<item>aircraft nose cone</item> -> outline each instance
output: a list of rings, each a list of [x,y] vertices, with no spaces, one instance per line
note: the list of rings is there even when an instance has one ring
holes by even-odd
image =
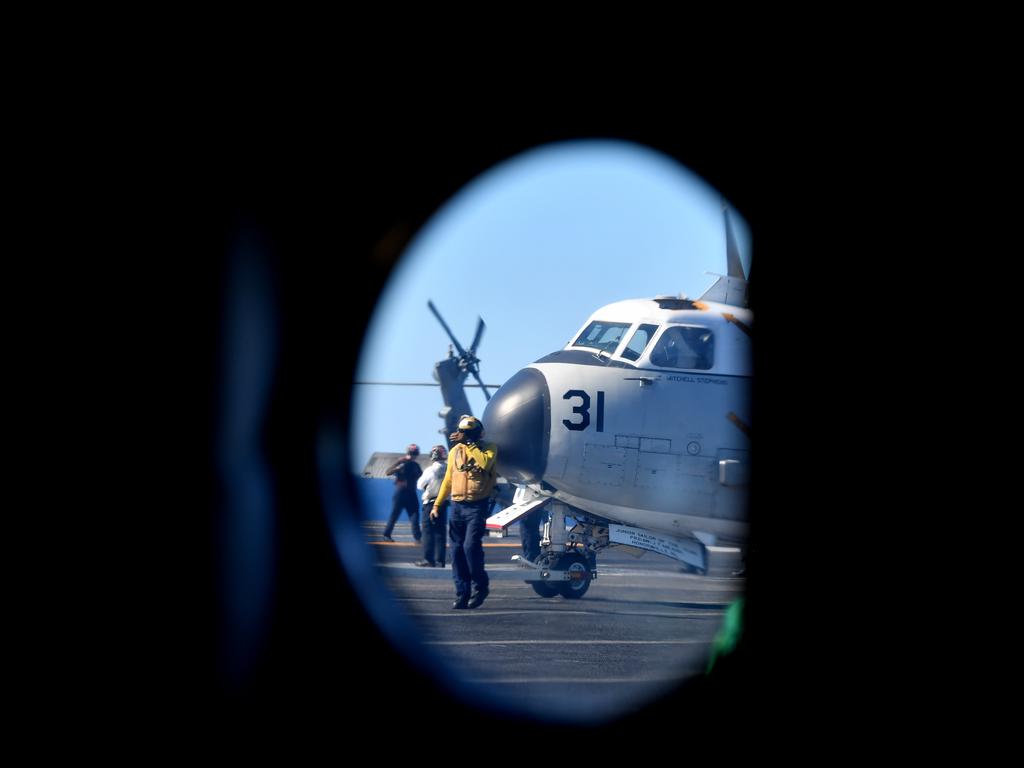
[[[539,482],[546,468],[550,430],[550,398],[546,379],[540,371],[532,368],[525,368],[514,375],[495,393],[486,406],[482,419],[485,430],[484,439],[498,446],[498,472],[511,482],[520,483]]]

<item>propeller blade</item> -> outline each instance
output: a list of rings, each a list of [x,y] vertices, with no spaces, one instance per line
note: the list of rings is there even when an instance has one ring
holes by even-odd
[[[475,357],[477,348],[486,326],[482,318],[478,317],[478,324],[475,335],[469,349],[469,353]]]
[[[466,353],[436,308],[431,300],[428,300],[428,307],[438,320],[450,338],[459,353],[460,357],[465,357]]]
[[[490,397],[487,387],[483,382],[477,371],[473,369],[472,374],[476,380],[479,384],[485,396],[485,400],[489,401]]]

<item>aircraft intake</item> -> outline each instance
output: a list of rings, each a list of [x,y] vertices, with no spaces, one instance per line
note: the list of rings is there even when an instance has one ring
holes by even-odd
[[[500,387],[488,403],[482,417],[485,430],[484,440],[498,444],[498,472],[512,483],[540,482],[546,468],[550,433],[550,397],[546,380],[541,372],[533,368],[526,368],[521,370]]]

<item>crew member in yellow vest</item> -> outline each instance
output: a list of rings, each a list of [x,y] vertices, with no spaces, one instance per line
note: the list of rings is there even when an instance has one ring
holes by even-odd
[[[492,503],[491,496],[497,480],[497,447],[482,441],[483,424],[473,416],[465,415],[459,419],[457,430],[448,437],[452,444],[446,472],[430,515],[432,520],[438,516],[440,507],[450,493],[452,502],[449,508],[449,537],[452,549],[451,558],[456,597],[453,609],[478,608],[489,594],[489,578],[484,567],[483,537],[486,532],[486,522]]]

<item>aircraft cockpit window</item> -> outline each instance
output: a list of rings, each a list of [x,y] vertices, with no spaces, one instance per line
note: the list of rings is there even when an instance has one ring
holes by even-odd
[[[689,326],[675,326],[667,329],[662,335],[650,356],[651,364],[660,367],[707,370],[713,366],[714,340],[712,331],[706,328]]]
[[[572,345],[575,346],[596,348],[609,353],[614,352],[622,338],[630,327],[630,323],[613,323],[601,321],[592,321],[580,335]]]
[[[634,361],[638,359],[653,337],[659,326],[652,324],[641,324],[635,332],[621,354],[623,358]]]

